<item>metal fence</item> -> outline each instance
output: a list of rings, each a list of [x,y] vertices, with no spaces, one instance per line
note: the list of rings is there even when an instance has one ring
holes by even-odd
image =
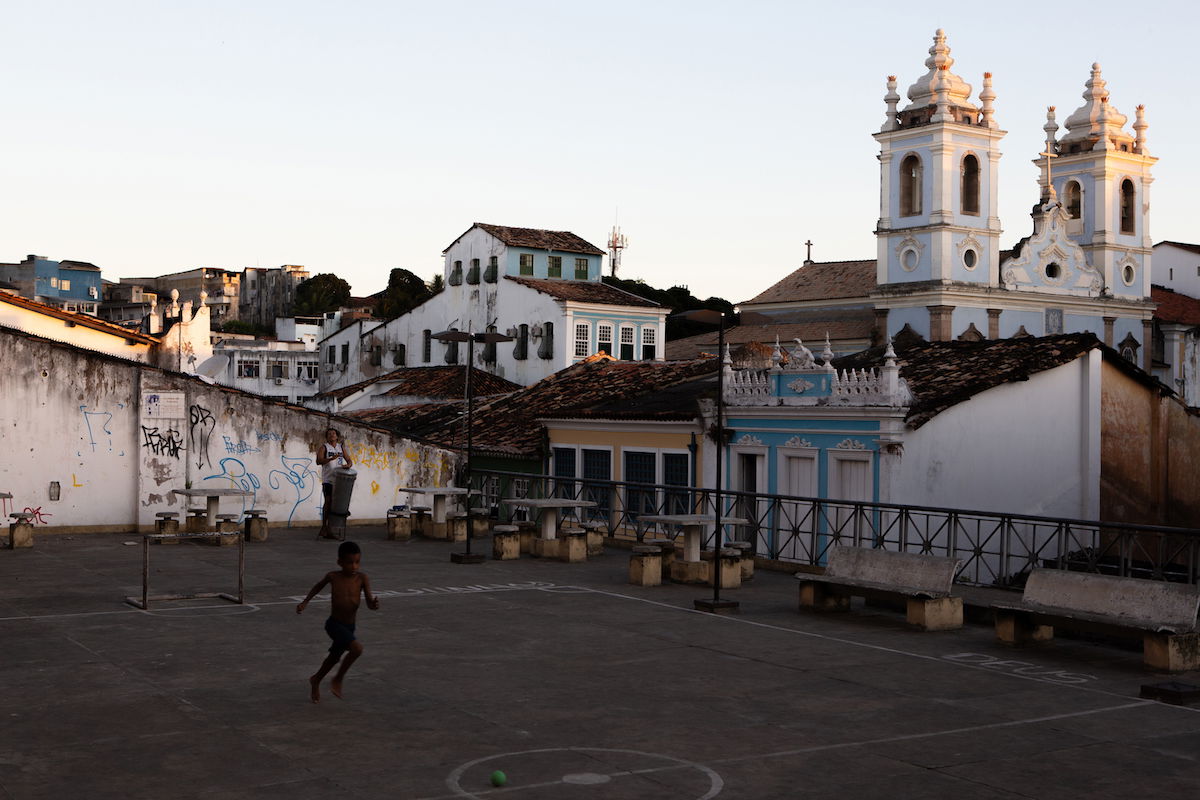
[[[724,541],[749,541],[756,555],[785,562],[821,567],[833,546],[858,546],[955,557],[964,561],[956,580],[967,585],[1020,588],[1032,567],[1053,568],[1189,583],[1200,583],[1200,529],[1118,523],[963,510],[723,491],[721,517],[747,519],[746,525],[722,524]],[[597,506],[566,515],[605,523],[610,536],[640,541],[646,538],[673,537],[676,532],[641,520],[651,514],[714,513],[715,495],[712,489],[475,470],[472,485],[481,490],[484,504],[502,519],[520,519],[520,513],[502,500],[519,497],[565,497],[593,501]],[[716,530],[708,532],[704,546],[711,549]]]

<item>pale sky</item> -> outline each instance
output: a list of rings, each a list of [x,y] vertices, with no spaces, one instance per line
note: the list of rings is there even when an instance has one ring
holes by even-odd
[[[1147,105],[1148,151],[1159,159],[1151,192],[1151,238],[1200,242],[1192,198],[1200,182],[1195,54],[1200,14],[1191,2],[982,3],[897,4],[893,2],[526,2],[106,1],[4,1],[2,171],[0,262],[30,254],[95,262],[108,280],[207,266],[228,269],[295,264],[345,277],[358,295],[381,290],[392,267],[404,267],[427,279],[442,269],[441,251],[474,222],[572,231],[602,248],[615,219],[630,239],[620,275],[661,287],[685,283],[696,295],[746,301],[800,265],[811,237],[816,260],[874,258],[879,189],[876,132],[884,120],[885,76],[898,74],[901,95],[920,74],[936,28],[946,29],[956,72],[978,93],[984,70],[994,73],[996,118],[1003,131],[1000,196],[1005,248],[1028,233],[1046,105],[1057,105],[1060,125],[1079,104],[1092,61],[1100,61],[1114,106],[1132,121],[1137,103]]]

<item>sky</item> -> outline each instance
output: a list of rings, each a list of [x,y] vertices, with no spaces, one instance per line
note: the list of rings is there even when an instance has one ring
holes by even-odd
[[[442,271],[441,251],[475,222],[570,231],[603,248],[615,222],[629,239],[619,276],[739,302],[751,298],[802,264],[810,238],[815,261],[874,258],[879,189],[876,133],[884,120],[885,76],[896,73],[901,94],[921,75],[935,29],[945,28],[957,72],[978,94],[984,70],[994,73],[996,119],[1003,130],[1000,199],[1005,248],[1030,232],[1046,105],[1057,105],[1060,125],[1078,105],[1093,61],[1100,61],[1114,106],[1133,121],[1135,105],[1147,105],[1147,149],[1156,157],[1150,227],[1152,240],[1200,241],[1190,199],[1200,180],[1194,142],[1200,121],[1191,60],[1200,27],[1200,9],[1186,2],[992,3],[937,4],[770,2],[765,0],[661,2],[455,2],[255,0],[37,2],[2,0],[5,35],[0,92],[7,117],[0,126],[0,261],[18,261],[28,254],[95,263],[107,281],[205,267],[236,270],[294,264],[344,277],[358,296],[381,290],[394,266],[428,278]]]

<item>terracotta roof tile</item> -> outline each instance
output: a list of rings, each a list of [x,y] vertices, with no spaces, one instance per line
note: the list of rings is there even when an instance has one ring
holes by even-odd
[[[471,229],[478,228],[495,237],[508,246],[550,250],[604,256],[605,252],[571,232],[501,226],[476,222]],[[459,236],[451,246],[463,237]]]
[[[396,386],[384,392],[382,396],[412,396],[460,398],[465,396],[465,370],[463,366],[446,365],[448,366],[403,368],[344,387],[321,393],[316,397],[342,399],[380,381],[398,381]],[[477,397],[508,393],[519,390],[524,387],[477,368],[472,375],[473,394]]]
[[[1154,314],[1154,318],[1164,322],[1191,325],[1200,325],[1200,300],[1164,287],[1152,284],[1151,291],[1151,298],[1158,306]]]
[[[773,346],[777,337],[782,343],[791,343],[796,338],[800,338],[814,350],[813,343],[823,343],[826,333],[834,341],[858,341],[869,342],[874,324],[873,312],[869,310],[848,310],[844,311],[827,311],[794,317],[804,320],[761,325],[741,325],[725,330],[725,340],[732,348],[752,342]],[[665,358],[675,360],[695,358],[705,353],[716,354],[718,338],[716,330],[711,332],[667,342],[664,352]]]
[[[622,361],[607,358],[590,358],[554,374],[520,391],[475,404],[473,446],[480,452],[526,458],[536,458],[542,456],[543,430],[537,419],[555,417],[611,402],[624,402],[634,396],[643,396],[689,380],[715,369],[715,359],[676,362]],[[354,417],[397,432],[422,437],[444,446],[463,447],[465,443],[465,427],[462,423],[463,403],[459,402],[388,408],[352,413]]]
[[[539,279],[509,276],[504,276],[509,280],[562,300],[610,305],[659,308],[660,304],[604,283],[592,281]]]
[[[895,345],[901,375],[915,398],[905,419],[910,428],[917,429],[943,411],[991,388],[1004,384],[1027,380],[1034,374],[1063,365],[1102,345],[1091,332],[1050,336],[1001,339],[976,342],[927,342],[918,338],[903,340]],[[883,346],[835,359],[832,363],[838,369],[879,368],[883,363]],[[1108,350],[1116,361],[1139,372],[1114,351]],[[1150,376],[1140,373],[1144,381],[1156,383]]]
[[[76,325],[145,344],[156,344],[160,341],[159,337],[145,334],[113,322],[109,322],[90,315],[74,312],[70,312],[17,295],[0,292],[0,301],[48,316],[60,319]]]
[[[876,284],[876,259],[867,260],[809,263],[804,265],[750,300],[744,302],[740,305],[807,301],[862,297],[866,299]]]

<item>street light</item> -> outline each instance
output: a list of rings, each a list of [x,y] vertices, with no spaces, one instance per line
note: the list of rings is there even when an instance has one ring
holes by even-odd
[[[722,519],[722,484],[723,448],[725,441],[723,406],[723,363],[725,347],[725,328],[727,318],[740,316],[740,323],[764,324],[773,321],[768,316],[753,312],[743,312],[739,315],[736,311],[725,312],[709,309],[699,309],[672,314],[672,318],[683,319],[718,326],[718,386],[716,408],[716,455],[713,566],[713,596],[711,600],[701,599],[694,600],[694,608],[714,613],[731,613],[738,609],[737,601],[720,599],[720,590],[722,570],[720,557],[723,542]]]
[[[512,341],[513,337],[494,332],[476,332],[453,330],[448,330],[433,335],[431,338],[446,342],[468,342],[468,354],[465,369],[465,393],[467,401],[467,421],[466,474],[466,544],[464,553],[451,552],[451,562],[462,564],[480,564],[484,559],[482,554],[472,553],[471,546],[473,530],[470,494],[472,476],[473,414],[473,393],[472,389],[473,351],[475,342],[492,343]]]

